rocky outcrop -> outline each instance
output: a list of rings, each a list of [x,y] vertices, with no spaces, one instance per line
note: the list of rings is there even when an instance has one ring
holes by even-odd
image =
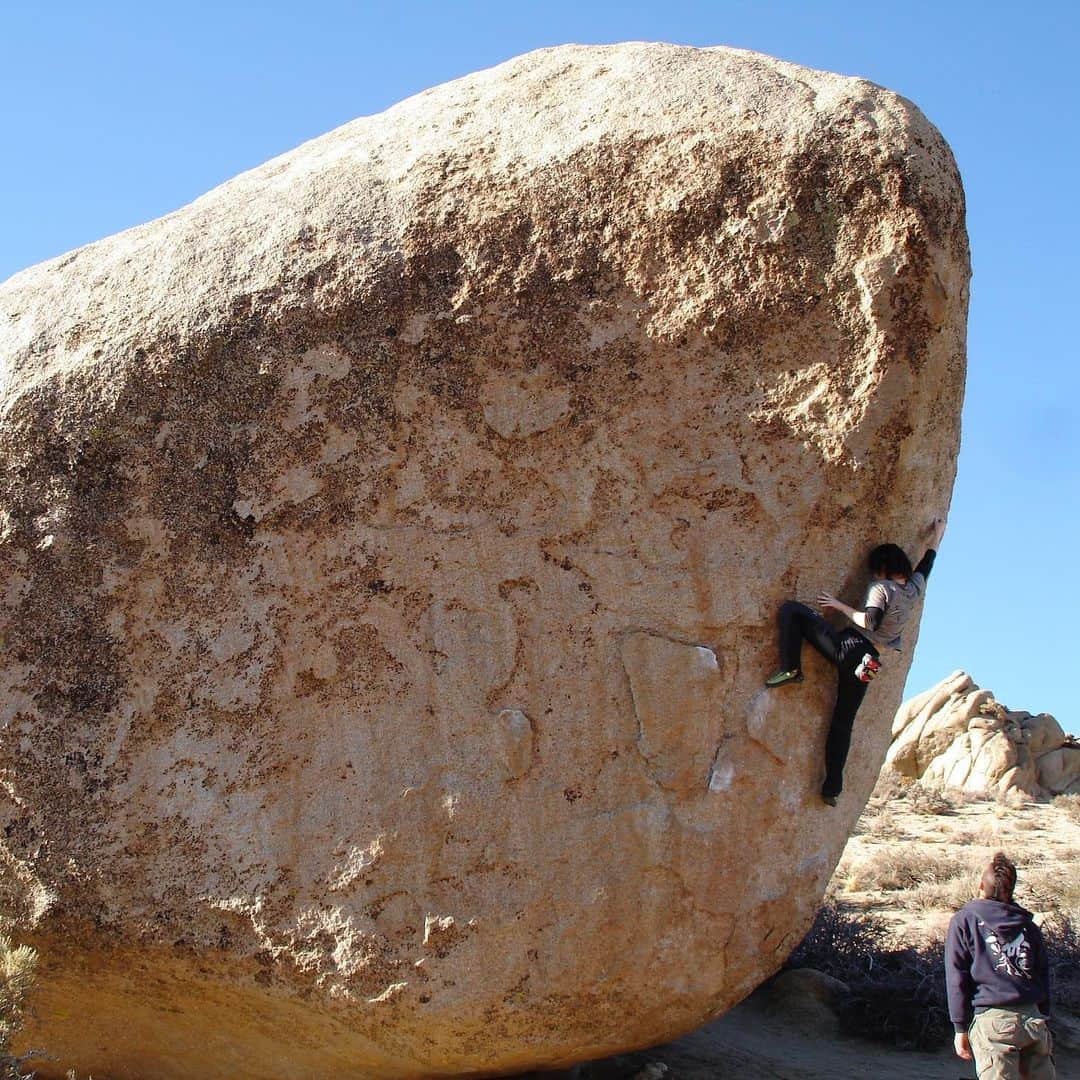
[[[1051,795],[1080,793],[1080,746],[1051,715],[1009,710],[996,701],[990,691],[979,688],[964,671],[957,671],[932,689],[909,700],[898,710],[893,725],[893,740],[886,758],[887,766],[904,776],[939,785],[977,792],[1019,790],[1035,798]]]
[[[175,214],[26,271],[0,287],[0,582],[6,661],[0,681],[4,903],[42,954],[36,1017],[25,1038],[53,1055],[40,1071],[135,1077],[416,1077],[554,1066],[667,1038],[730,1006],[776,969],[808,923],[881,763],[908,662],[892,658],[861,711],[844,800],[835,811],[817,801],[833,673],[810,655],[805,684],[765,695],[779,602],[827,588],[858,599],[864,550],[885,536],[914,547],[919,524],[948,503],[958,442],[968,267],[961,187],[948,147],[913,106],[879,87],[733,50],[629,45],[547,50],[431,91],[327,135],[228,183]]]

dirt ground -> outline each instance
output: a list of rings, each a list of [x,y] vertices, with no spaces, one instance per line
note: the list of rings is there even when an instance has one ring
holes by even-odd
[[[845,909],[886,920],[898,943],[914,944],[943,935],[952,912],[973,896],[977,874],[996,850],[1003,850],[1018,863],[1017,902],[1051,918],[1056,911],[1080,920],[1080,801],[1074,797],[1049,803],[981,799],[882,781],[863,815],[829,886],[829,895]],[[795,1001],[766,986],[737,1008],[679,1040],[646,1051],[585,1065],[559,1076],[583,1080],[700,1080],[730,1077],[745,1080],[945,1080],[976,1077],[973,1064],[956,1058],[950,1045],[934,1053],[907,1051],[840,1034],[834,1018],[821,1003]],[[1080,1077],[1080,1019],[1057,1012],[1054,1021],[1058,1078]]]

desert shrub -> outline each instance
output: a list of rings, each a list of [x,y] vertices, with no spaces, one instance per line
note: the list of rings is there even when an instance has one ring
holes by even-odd
[[[880,839],[891,838],[897,836],[898,828],[893,813],[886,806],[876,812],[872,812],[868,809],[859,819],[852,835],[863,835]]]
[[[975,874],[966,871],[960,875],[941,881],[925,882],[905,892],[901,899],[904,907],[916,911],[937,910],[955,910],[975,898],[977,885]]]
[[[889,766],[885,766],[880,773],[868,803],[868,807],[877,807],[903,797],[906,791],[914,782],[898,773]]]
[[[905,794],[905,802],[907,807],[911,812],[928,815],[945,815],[954,813],[956,804],[952,797],[940,788],[925,785],[917,781],[910,785]]]
[[[944,789],[955,807],[968,806],[980,803],[986,803],[992,801],[995,797],[994,793],[985,789],[976,791],[951,787]]]
[[[1080,875],[1076,862],[1065,865],[1031,869],[1019,879],[1017,889],[1017,901],[1038,911],[1058,913],[1080,921]]]
[[[1031,795],[1019,788],[1009,787],[996,793],[995,800],[1002,809],[1009,810],[1021,810],[1035,801]]]
[[[881,773],[868,803],[868,810],[875,810],[890,803],[903,802],[908,810],[915,813],[930,815],[948,815],[954,813],[958,807],[993,798],[989,793],[975,793],[955,788],[944,788],[926,782],[905,777],[886,766]]]
[[[907,1049],[934,1049],[947,1044],[953,1035],[945,997],[942,942],[934,942],[918,947],[896,944],[885,922],[872,916],[854,916],[833,903],[826,903],[819,909],[813,927],[788,960],[786,967],[812,967],[842,981],[848,989],[836,1006],[842,1032]]]
[[[991,840],[996,840],[996,834],[988,833],[985,829],[979,832],[967,829],[953,830],[951,834],[951,842],[956,845],[961,846],[970,846],[981,843],[991,844]],[[986,839],[989,834],[991,839]]]
[[[1043,927],[1043,932],[1048,954],[1054,1007],[1080,1015],[1080,921],[1066,914],[1059,914],[1049,917]]]
[[[855,915],[845,910],[838,904],[830,901],[820,905],[810,930],[791,954],[785,968],[810,967],[828,974],[847,983],[861,973],[867,958],[876,952],[888,935],[886,924],[879,918],[870,914]]]
[[[971,880],[975,873],[962,857],[935,851],[924,844],[883,845],[850,869],[847,876],[846,887],[849,891],[907,891],[927,883],[941,884],[958,879]]]
[[[33,984],[37,960],[37,952],[26,946],[13,947],[9,939],[0,934],[0,1079],[7,1080],[33,1076],[22,1071],[22,1064],[31,1057],[39,1055],[32,1053],[16,1058],[9,1053],[9,1039],[22,1022],[25,999]]]
[[[1066,794],[1056,796],[1052,801],[1052,805],[1056,808],[1060,810],[1068,817],[1075,822],[1080,823],[1080,794]]]

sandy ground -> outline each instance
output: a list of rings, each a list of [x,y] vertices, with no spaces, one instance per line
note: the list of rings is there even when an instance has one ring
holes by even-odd
[[[770,1017],[753,999],[688,1036],[661,1047],[583,1067],[579,1071],[560,1074],[529,1074],[530,1080],[555,1076],[585,1080],[713,1080],[730,1077],[742,1080],[888,1080],[950,1080],[975,1076],[973,1066],[964,1066],[950,1051],[933,1054],[897,1051],[859,1040],[841,1038],[833,1034],[800,1030],[781,1016]]]
[[[912,944],[943,935],[952,912],[972,896],[977,873],[995,851],[1004,849],[1019,865],[1017,901],[1037,912],[1065,911],[1080,918],[1080,800],[1006,805],[996,801],[950,796],[882,783],[859,823],[828,890],[843,907],[886,920],[898,941]],[[904,1051],[840,1034],[834,1018],[823,1005],[780,1000],[767,986],[737,1008],[691,1034],[669,1044],[554,1075],[581,1080],[700,1080],[730,1077],[745,1080],[947,1080],[976,1077],[973,1064],[960,1061],[948,1046],[935,1053]],[[1080,1020],[1063,1015],[1055,1016],[1058,1079],[1080,1078]]]

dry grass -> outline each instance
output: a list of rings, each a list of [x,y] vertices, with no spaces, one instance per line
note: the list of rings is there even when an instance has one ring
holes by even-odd
[[[902,899],[903,905],[909,909],[926,912],[941,911],[955,911],[976,896],[976,878],[974,874],[966,872],[942,881],[928,882],[919,885],[905,893]]]
[[[1060,912],[1080,922],[1080,877],[1075,866],[1054,866],[1047,868],[1034,868],[1028,871],[1018,883],[1017,898],[1019,902],[1028,901],[1027,905],[1044,912]]]
[[[952,829],[947,838],[952,845],[963,848],[997,849],[1008,845],[1005,841],[1009,838],[1008,813],[997,816],[997,808],[987,807],[984,815],[972,829]]]
[[[1070,794],[1066,795],[1059,795],[1052,800],[1052,806],[1063,813],[1070,820],[1080,824],[1080,794]]]
[[[868,802],[868,808],[884,806],[904,796],[906,790],[914,781],[902,776],[890,767],[886,767],[881,772]]]
[[[1080,799],[1055,800],[1053,805],[1035,803],[1025,798],[996,801],[963,799],[955,792],[934,793],[911,781],[892,779],[880,784],[835,874],[830,893],[859,903],[864,909],[886,908],[885,917],[899,921],[899,910],[946,916],[974,896],[981,868],[994,850],[1005,850],[1019,864],[1018,901],[1038,912],[1061,912],[1080,920],[1080,822],[1072,815]],[[879,796],[896,792],[889,802]],[[939,926],[941,918],[929,920],[929,925]]]
[[[943,815],[952,814],[957,808],[957,801],[941,789],[925,786],[918,782],[914,782],[909,788],[906,798],[907,807],[911,812],[926,815]]]
[[[874,915],[856,915],[834,902],[826,902],[820,909],[811,930],[786,963],[786,967],[813,967],[839,980],[847,987],[837,1011],[843,1032],[909,1049],[931,1049],[948,1044],[952,1034],[945,997],[942,937],[913,944],[897,940],[895,931]],[[1080,923],[1062,913],[1047,919],[1044,928],[1056,1007],[1080,1014]]]
[[[872,813],[869,808],[859,819],[855,827],[853,835],[886,839],[896,835],[897,825],[894,815],[888,807],[884,807]]]
[[[887,767],[881,773],[867,806],[868,815],[902,801],[905,807],[913,813],[928,815],[950,815],[962,807],[995,800],[997,796],[990,792],[975,793],[952,788],[942,788],[905,777]]]
[[[1000,808],[1007,810],[1020,810],[1036,802],[1031,796],[1017,788],[1010,788],[996,794],[995,799]]]
[[[977,796],[955,791],[945,791],[901,776],[890,769],[883,771],[863,813],[856,825],[854,834],[884,839],[897,837],[900,829],[896,813],[900,811],[927,817],[945,817],[953,815],[959,807],[970,804]]]
[[[969,884],[975,875],[969,860],[947,851],[937,851],[925,844],[906,843],[879,846],[849,868],[843,885],[846,891],[866,892],[870,891],[895,892],[929,884],[942,885],[963,877]]]

